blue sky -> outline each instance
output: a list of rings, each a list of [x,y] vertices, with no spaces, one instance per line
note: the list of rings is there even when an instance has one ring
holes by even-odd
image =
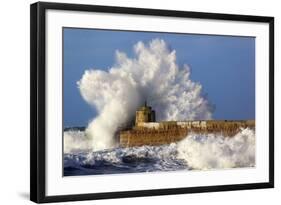
[[[85,70],[92,68],[107,70],[114,64],[115,55],[115,51],[119,50],[126,53],[129,57],[133,57],[133,45],[140,41],[147,43],[155,38],[160,38],[164,40],[169,44],[171,48],[176,50],[178,65],[188,64],[192,69],[191,79],[202,84],[204,93],[207,93],[209,101],[214,104],[216,108],[213,115],[214,119],[255,119],[255,38],[251,37],[241,37],[209,35],[160,33],[152,32],[141,32],[119,31],[88,29],[80,29],[64,28],[64,77],[63,81],[64,87],[64,126],[86,126],[90,120],[94,118],[96,114],[95,110],[86,103],[82,98],[78,88],[76,82],[80,80]]]

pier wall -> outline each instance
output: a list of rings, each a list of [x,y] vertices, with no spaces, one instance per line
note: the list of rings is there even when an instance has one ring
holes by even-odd
[[[218,133],[223,135],[229,137],[233,136],[240,131],[241,128],[245,128],[247,127],[255,129],[255,121],[253,120],[239,121],[209,120],[207,121],[191,121],[175,122],[177,121],[159,122],[160,123],[152,122],[140,123],[136,126],[129,130],[123,131],[120,132],[120,145],[123,147],[139,146],[146,145],[159,145],[168,144],[179,141],[186,137],[190,133],[199,133],[204,134],[211,133],[215,134]]]

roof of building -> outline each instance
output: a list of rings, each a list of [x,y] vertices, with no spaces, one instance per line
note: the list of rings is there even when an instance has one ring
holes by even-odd
[[[147,102],[145,101],[143,106],[142,106],[137,110],[140,111],[152,111],[152,107],[151,106],[147,106]]]

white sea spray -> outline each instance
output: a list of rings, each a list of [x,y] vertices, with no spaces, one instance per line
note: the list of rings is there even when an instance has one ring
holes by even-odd
[[[122,148],[115,148],[93,152],[91,149],[92,143],[87,137],[84,132],[78,131],[66,131],[64,135],[65,167],[80,167],[86,165],[93,166],[102,166],[103,163],[118,167],[127,166],[130,168],[130,164],[124,163],[124,159],[135,161],[137,165],[148,164],[144,169],[142,166],[142,171],[173,170],[191,169],[198,170],[223,169],[226,168],[251,167],[255,166],[255,131],[246,127],[234,136],[230,137],[214,134],[199,135],[197,134],[190,134],[181,141],[161,146],[146,146]],[[134,163],[131,169],[137,169]]]
[[[114,65],[106,71],[96,68],[86,70],[78,84],[80,92],[85,101],[96,109],[98,114],[88,125],[86,132],[92,139],[92,147],[94,151],[116,147],[118,143],[115,135],[117,129],[129,123],[133,118],[136,110],[147,100],[156,112],[158,121],[165,120],[183,120],[212,119],[213,106],[207,100],[202,92],[202,84],[190,80],[190,69],[188,65],[178,66],[176,62],[176,51],[170,49],[166,42],[160,39],[154,39],[147,44],[139,42],[134,45],[134,57],[130,58],[123,52],[116,51],[116,61]]]
[[[200,136],[201,135],[193,134],[189,135],[184,139],[178,143],[178,158],[183,159],[187,162],[188,166],[192,167],[194,169],[206,170],[213,169],[229,168],[242,167],[250,167],[255,166],[255,132],[251,129],[247,128],[243,129],[233,137],[227,137],[220,135],[208,134]]]
[[[64,153],[73,153],[86,152],[92,150],[92,141],[89,137],[87,138],[84,131],[70,130],[71,131],[66,131],[65,130],[63,139],[64,141]]]

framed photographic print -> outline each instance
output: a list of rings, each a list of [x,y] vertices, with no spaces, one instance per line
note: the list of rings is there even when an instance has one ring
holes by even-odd
[[[221,14],[165,10],[38,2],[31,5],[31,163],[30,199],[35,202],[52,202],[191,193],[266,188],[274,188],[274,17]]]

